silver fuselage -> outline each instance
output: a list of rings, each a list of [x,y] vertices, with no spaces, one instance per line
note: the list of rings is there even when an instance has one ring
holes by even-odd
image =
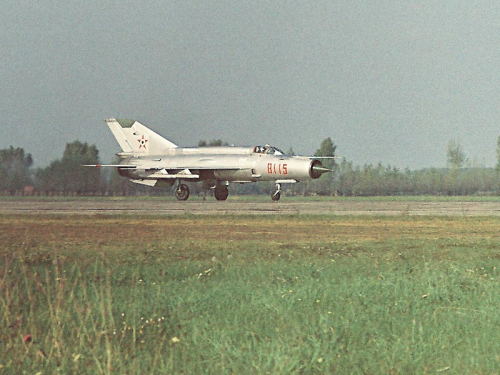
[[[208,147],[204,148],[183,148],[167,149],[160,154],[128,157],[122,153],[122,165],[137,165],[136,169],[119,168],[120,174],[132,179],[151,180],[162,178],[167,175],[175,175],[179,177],[179,173],[185,170],[190,172],[185,179],[195,181],[210,180],[234,182],[247,182],[293,180],[298,181],[309,178],[318,178],[322,175],[314,172],[313,166],[321,166],[321,162],[314,159],[284,155],[274,155],[254,152],[255,148],[251,147]]]

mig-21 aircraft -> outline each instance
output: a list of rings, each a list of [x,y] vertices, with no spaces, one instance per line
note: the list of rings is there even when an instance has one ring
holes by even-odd
[[[164,138],[137,121],[116,119],[106,119],[107,124],[121,147],[122,151],[116,154],[121,158],[120,164],[100,165],[87,165],[93,167],[116,167],[121,176],[129,178],[132,182],[157,187],[172,187],[176,182],[175,195],[178,200],[183,201],[189,199],[190,191],[186,181],[203,181],[214,190],[215,199],[222,201],[228,199],[228,183],[245,183],[263,181],[275,181],[276,190],[271,197],[275,202],[281,198],[281,184],[294,183],[306,179],[315,179],[332,170],[324,167],[318,158],[290,156],[270,145],[247,147],[218,147],[182,148]]]

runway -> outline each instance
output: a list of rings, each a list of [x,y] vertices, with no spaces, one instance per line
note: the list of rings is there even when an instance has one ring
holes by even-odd
[[[500,202],[492,201],[418,201],[396,200],[392,201],[368,200],[351,200],[309,201],[283,200],[279,202],[240,201],[236,199],[222,202],[209,200],[205,201],[193,201],[180,202],[173,200],[167,200],[155,199],[151,200],[139,199],[104,198],[52,199],[0,199],[0,215],[29,214],[105,215],[184,215],[188,214],[197,215],[368,215],[395,216],[399,215],[414,216],[500,216]]]

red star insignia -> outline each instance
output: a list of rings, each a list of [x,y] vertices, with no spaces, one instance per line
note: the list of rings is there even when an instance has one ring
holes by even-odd
[[[139,148],[140,150],[143,146],[146,150],[146,143],[148,142],[147,138],[146,140],[143,134],[141,139],[138,139],[139,144]]]

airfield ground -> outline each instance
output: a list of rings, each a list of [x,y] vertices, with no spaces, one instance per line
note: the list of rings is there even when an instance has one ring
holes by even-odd
[[[279,215],[301,214],[310,215],[374,215],[393,216],[397,215],[438,216],[493,216],[500,215],[500,198],[478,199],[457,198],[453,199],[422,198],[344,199],[330,199],[314,200],[313,198],[291,199],[284,198],[281,202],[271,202],[265,197],[261,197],[256,200],[243,200],[236,198],[223,202],[218,202],[211,199],[204,201],[199,199],[183,202],[179,202],[174,199],[161,199],[105,198],[99,199],[85,198],[73,199],[69,198],[19,199],[6,199],[0,200],[0,214],[114,214],[130,214],[139,215],[144,214],[167,215],[183,214],[210,215],[228,214],[237,215],[262,215],[266,214]]]
[[[104,374],[117,373],[318,374],[497,373],[500,366],[500,318],[500,230],[499,202],[492,199],[426,199],[362,199],[330,201],[310,200],[201,202],[151,199],[2,199],[0,203],[0,373],[59,373]]]

